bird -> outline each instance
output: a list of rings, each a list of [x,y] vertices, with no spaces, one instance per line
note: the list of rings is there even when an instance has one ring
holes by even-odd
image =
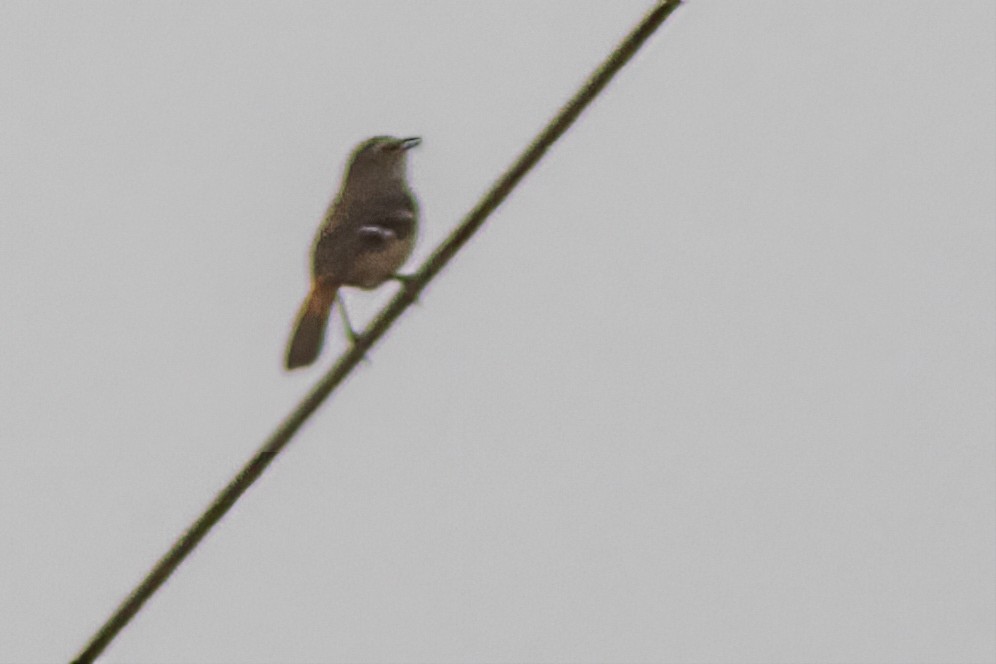
[[[375,136],[360,143],[352,152],[340,188],[327,209],[312,248],[312,272],[310,290],[298,313],[285,358],[285,366],[289,370],[312,364],[320,354],[330,313],[338,298],[347,333],[355,344],[357,338],[348,321],[339,291],[343,287],[355,287],[366,290],[375,289],[389,279],[405,279],[397,272],[410,256],[415,246],[419,214],[418,203],[407,182],[407,152],[421,143],[420,137],[398,138],[390,136]]]

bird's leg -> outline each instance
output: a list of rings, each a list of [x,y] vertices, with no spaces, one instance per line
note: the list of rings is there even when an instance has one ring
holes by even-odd
[[[358,335],[352,326],[345,308],[345,302],[341,294],[337,294],[340,313],[346,334],[350,341],[350,342],[354,348],[362,336]],[[369,359],[364,351],[359,361],[369,362]]]
[[[359,335],[355,331],[350,321],[346,311],[344,298],[339,294],[337,294],[338,306],[346,334],[352,344],[355,345],[359,339]]]

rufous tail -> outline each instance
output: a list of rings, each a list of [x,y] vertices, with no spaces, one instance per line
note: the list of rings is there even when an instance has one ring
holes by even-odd
[[[322,347],[330,311],[335,301],[338,285],[318,282],[314,282],[311,289],[298,314],[295,329],[288,348],[286,359],[286,368],[291,369],[309,365],[315,361]]]

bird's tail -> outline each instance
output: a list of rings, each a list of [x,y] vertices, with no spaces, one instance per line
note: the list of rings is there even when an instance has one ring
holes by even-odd
[[[338,285],[315,281],[298,314],[294,332],[289,345],[286,360],[287,370],[311,364],[317,357],[321,349],[330,312],[335,301]]]

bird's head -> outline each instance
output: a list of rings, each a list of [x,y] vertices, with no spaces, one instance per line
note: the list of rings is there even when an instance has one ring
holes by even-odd
[[[360,144],[354,151],[350,163],[350,177],[358,176],[362,177],[369,176],[388,179],[399,178],[404,178],[407,152],[421,143],[421,137],[398,138],[387,136],[378,136],[369,139]]]

